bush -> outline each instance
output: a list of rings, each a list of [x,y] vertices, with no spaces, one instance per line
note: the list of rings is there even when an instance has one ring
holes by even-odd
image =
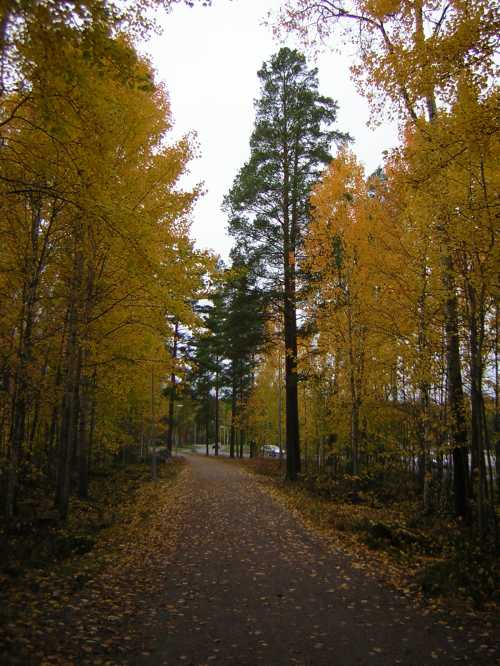
[[[88,534],[72,534],[64,532],[59,532],[56,536],[53,543],[53,551],[55,556],[59,559],[64,559],[72,555],[80,554],[84,554],[90,551],[94,547],[96,540],[94,537]]]
[[[500,567],[498,550],[491,544],[480,543],[476,540],[471,540],[470,535],[459,534],[450,545],[450,551],[447,559],[429,564],[419,576],[419,583],[423,592],[430,596],[454,596],[469,597],[477,607],[489,600],[500,602]]]
[[[387,547],[391,547],[400,550],[409,551],[416,550],[428,553],[434,550],[434,546],[430,537],[420,532],[413,531],[402,525],[369,520],[364,523],[363,528],[367,533],[364,541],[370,548],[377,549]]]

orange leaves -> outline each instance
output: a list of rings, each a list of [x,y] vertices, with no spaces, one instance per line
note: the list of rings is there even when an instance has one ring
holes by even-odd
[[[371,301],[368,272],[370,265],[373,241],[373,234],[376,222],[375,211],[375,204],[369,196],[362,168],[357,162],[353,154],[343,151],[331,164],[316,187],[311,198],[313,217],[306,240],[307,263],[313,271],[321,275],[319,291],[323,299],[330,303],[325,319],[341,316],[346,312],[345,307],[358,309]]]

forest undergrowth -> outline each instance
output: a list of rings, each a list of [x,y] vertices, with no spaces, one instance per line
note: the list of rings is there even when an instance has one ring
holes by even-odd
[[[24,663],[66,664],[75,663],[112,664],[116,658],[130,650],[138,650],[140,622],[134,621],[151,611],[148,605],[148,595],[154,587],[154,578],[165,561],[155,561],[155,554],[162,558],[176,542],[176,522],[170,519],[173,507],[179,503],[175,488],[180,475],[187,470],[182,459],[172,459],[158,468],[158,482],[152,482],[149,466],[142,464],[121,465],[93,478],[90,485],[90,498],[87,502],[72,498],[67,523],[60,523],[35,494],[30,498],[33,504],[39,503],[39,510],[28,519],[28,509],[24,506],[24,518],[8,529],[1,526],[0,613],[0,652],[11,664]]]

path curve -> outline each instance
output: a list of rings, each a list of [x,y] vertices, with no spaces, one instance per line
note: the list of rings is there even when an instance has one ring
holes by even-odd
[[[500,662],[499,653],[489,646],[471,645],[459,630],[455,631],[409,606],[406,599],[352,567],[347,557],[328,548],[321,539],[304,529],[289,512],[261,490],[255,480],[234,463],[194,455],[186,456],[192,472],[186,486],[190,499],[177,551],[169,567],[168,582],[162,590],[164,617],[151,654],[134,659],[133,664],[205,666],[211,664],[227,666],[352,666],[357,665],[390,666],[397,663],[412,666],[462,664],[492,665]]]

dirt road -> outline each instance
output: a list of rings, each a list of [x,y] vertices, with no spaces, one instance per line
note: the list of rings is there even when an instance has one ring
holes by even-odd
[[[150,654],[138,656],[128,663],[138,664],[193,665],[221,664],[225,666],[252,665],[350,666],[365,664],[389,666],[396,664],[423,666],[427,664],[500,664],[498,648],[472,638],[458,628],[452,630],[433,616],[426,616],[409,605],[406,599],[356,570],[344,555],[329,550],[320,538],[308,532],[283,508],[259,488],[255,480],[233,464],[199,456],[188,456],[191,473],[185,489],[191,496],[177,550],[170,564],[169,584],[164,588],[161,621]]]

